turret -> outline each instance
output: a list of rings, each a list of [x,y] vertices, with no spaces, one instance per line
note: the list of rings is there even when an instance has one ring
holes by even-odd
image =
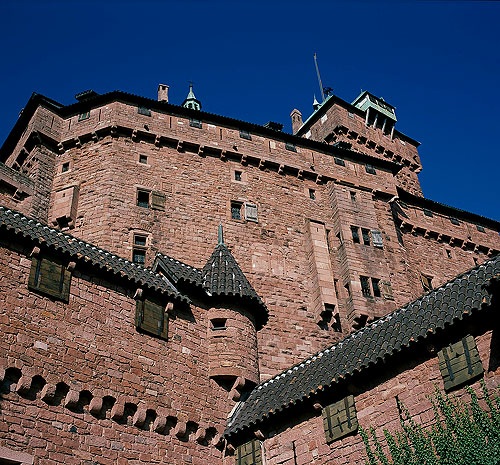
[[[257,346],[257,331],[266,323],[268,315],[267,308],[248,281],[228,248],[223,241],[222,228],[220,224],[219,229],[219,241],[213,253],[202,270],[203,278],[203,286],[211,297],[211,307],[208,312],[209,368],[209,374],[211,378],[230,389],[235,387],[239,390],[253,386],[259,382],[258,353]]]
[[[197,100],[193,91],[193,85],[194,84],[190,83],[189,90],[189,92],[186,98],[182,104],[183,107],[189,108],[197,110],[201,110],[201,103],[198,99]]]

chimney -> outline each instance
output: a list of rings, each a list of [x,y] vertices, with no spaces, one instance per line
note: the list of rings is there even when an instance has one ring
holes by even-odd
[[[300,111],[296,109],[294,109],[291,113],[290,115],[292,120],[292,133],[296,135],[297,132],[303,124],[302,117],[302,115]]]
[[[162,101],[168,103],[168,92],[169,86],[164,84],[159,84],[158,87],[158,101]]]

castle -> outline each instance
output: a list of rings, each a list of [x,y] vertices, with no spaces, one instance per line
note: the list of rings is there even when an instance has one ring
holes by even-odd
[[[168,103],[168,85],[159,84],[157,101],[118,91],[100,95],[91,90],[76,95],[76,102],[68,106],[34,93],[0,150],[0,330],[0,464],[192,464],[285,465],[362,463],[364,447],[358,433],[358,425],[397,429],[399,399],[424,426],[432,419],[432,407],[426,398],[435,384],[457,393],[484,378],[489,386],[500,381],[497,323],[500,267],[500,222],[425,199],[417,176],[421,169],[417,141],[397,130],[396,108],[365,90],[351,104],[331,93],[304,122],[298,109],[291,112],[293,134],[283,133],[281,124],[270,122],[262,126],[203,111],[192,89],[181,106]]]

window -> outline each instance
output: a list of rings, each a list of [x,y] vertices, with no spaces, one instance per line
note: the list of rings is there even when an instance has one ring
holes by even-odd
[[[354,396],[350,395],[345,398],[327,406],[322,410],[323,424],[327,443],[330,443],[347,435],[357,430],[358,424],[355,407]]]
[[[451,250],[447,249],[446,250],[447,258],[451,259],[452,257],[452,255]]]
[[[372,283],[373,295],[376,297],[381,297],[381,293],[380,286],[379,287],[380,280],[375,278],[371,278]]]
[[[240,181],[241,183],[242,179],[242,172],[240,171],[235,170],[234,175],[234,180],[236,181]]]
[[[408,209],[408,205],[403,201],[399,200],[398,202],[401,207],[405,209]]]
[[[344,285],[344,286],[346,293],[348,297],[351,297],[351,292],[350,285],[351,284],[347,283],[345,284]]]
[[[352,202],[356,202],[357,198],[356,197],[356,192],[352,191],[350,191],[350,197]]]
[[[353,243],[360,243],[359,232],[359,228],[355,226],[351,226],[351,231],[352,235]]]
[[[342,235],[340,231],[336,236],[339,242],[339,245],[342,246],[343,244]]]
[[[297,152],[297,150],[295,144],[288,142],[285,145],[285,149],[290,151]]]
[[[427,275],[421,274],[421,281],[423,288],[424,292],[428,292],[432,290],[432,277]]]
[[[316,198],[316,194],[314,189],[309,189],[309,198],[313,200],[317,199]]]
[[[360,276],[360,278],[362,294],[365,297],[372,297],[369,281],[369,278],[365,276]]]
[[[140,154],[139,157],[139,163],[143,164],[147,164],[148,158],[146,155]]]
[[[240,138],[248,140],[252,140],[251,134],[248,131],[240,130]]]
[[[71,282],[71,272],[59,260],[45,257],[33,257],[28,284],[29,289],[51,296],[63,301],[68,302]]]
[[[223,318],[216,318],[211,320],[211,330],[215,331],[220,330],[225,330],[227,329],[226,325],[227,319]]]
[[[138,114],[140,114],[146,116],[151,116],[151,110],[145,107],[138,107]]]
[[[460,223],[458,219],[453,217],[450,217],[450,219],[451,223],[455,225],[459,225]]]
[[[362,236],[364,245],[371,245],[369,230],[367,229],[362,228],[361,230],[362,232]]]
[[[345,162],[344,160],[340,158],[334,157],[334,161],[336,165],[343,166],[345,166]]]
[[[157,336],[163,339],[167,339],[168,331],[168,314],[166,311],[165,306],[160,300],[155,297],[149,297],[147,298],[136,300],[136,313],[135,322],[138,329]]]
[[[247,221],[258,222],[258,218],[257,205],[248,203],[245,203],[245,218]]]
[[[138,189],[137,192],[137,200],[136,205],[140,207],[147,208],[151,207],[150,206],[150,191],[142,190]]]
[[[231,204],[231,218],[237,220],[241,220],[241,208],[242,204],[240,202],[236,202],[232,201]]]
[[[482,225],[476,224],[476,228],[479,232],[483,232],[483,233],[485,232],[485,228]]]
[[[425,216],[432,217],[433,217],[433,215],[432,211],[428,210],[429,209],[424,209],[423,211]]]
[[[61,170],[62,173],[69,171],[69,169],[70,163],[68,162],[64,163],[63,164]]]
[[[78,121],[82,121],[88,119],[89,119],[90,115],[90,111],[88,111],[80,113],[78,117]]]
[[[445,347],[438,353],[439,367],[444,383],[445,390],[451,389],[479,376],[483,373],[483,368],[479,353],[473,336],[469,335],[458,342]]]
[[[190,127],[192,127],[201,129],[202,127],[202,121],[195,119],[190,119]]]
[[[373,246],[379,248],[383,248],[383,241],[381,232],[377,230],[371,230],[371,236],[373,244]]]
[[[235,455],[236,455],[236,461],[235,465],[262,465],[262,455],[261,450],[260,441],[255,439],[237,447]]]
[[[132,261],[133,263],[144,266],[146,257],[147,241],[147,237],[143,235],[134,234],[133,238]]]
[[[375,175],[376,173],[376,171],[373,165],[366,164],[365,167],[365,169],[368,174],[372,174]]]

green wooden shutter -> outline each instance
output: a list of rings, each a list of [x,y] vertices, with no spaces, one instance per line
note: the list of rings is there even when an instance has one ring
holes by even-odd
[[[236,453],[236,465],[262,465],[262,459],[261,446],[260,441],[256,440],[252,440],[242,445],[238,446]]]
[[[165,211],[166,198],[165,194],[161,192],[154,191],[152,192],[151,201],[151,208],[157,210]]]
[[[322,412],[324,429],[326,437],[326,442],[329,443],[341,438],[357,430],[358,425],[354,401],[354,397],[351,395],[330,405],[325,407]]]
[[[165,305],[155,298],[149,297],[151,298],[140,299],[136,301],[136,312],[135,321],[136,327],[144,331],[167,340],[168,334],[168,316],[165,311]]]
[[[438,352],[439,367],[443,378],[445,391],[451,389],[482,374],[483,368],[473,335],[468,335],[458,342],[450,345]]]
[[[61,262],[43,257],[33,257],[28,284],[29,289],[48,295],[67,302],[69,297],[71,278],[71,274]]]

